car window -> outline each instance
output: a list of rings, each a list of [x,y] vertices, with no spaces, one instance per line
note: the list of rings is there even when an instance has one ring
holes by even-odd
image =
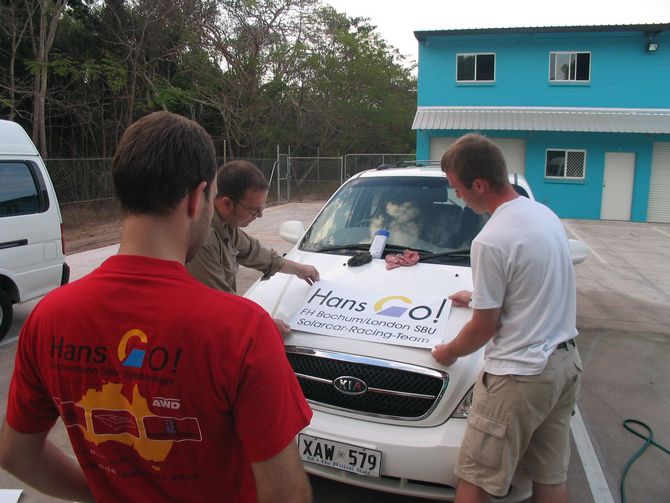
[[[19,162],[2,162],[0,165],[0,217],[34,213],[40,212],[41,207],[41,203],[38,190],[37,181],[33,175],[32,171],[27,164]]]
[[[319,250],[325,247],[369,244],[377,230],[386,229],[391,233],[386,244],[434,253],[452,250],[469,249],[471,241],[481,228],[485,220],[464,206],[444,177],[376,177],[358,179],[348,183],[333,197],[308,231],[301,245],[302,250]]]

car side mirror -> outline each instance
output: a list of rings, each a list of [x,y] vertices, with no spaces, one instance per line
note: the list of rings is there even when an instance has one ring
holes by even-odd
[[[573,265],[576,265],[581,263],[587,258],[588,254],[588,248],[584,242],[580,240],[568,239],[569,243],[571,256]]]
[[[301,238],[305,234],[305,229],[303,223],[299,221],[287,221],[282,223],[279,228],[279,233],[282,238],[286,241],[290,243],[296,244]]]

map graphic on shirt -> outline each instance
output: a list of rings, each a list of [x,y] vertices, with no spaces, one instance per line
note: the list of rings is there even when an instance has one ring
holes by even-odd
[[[160,462],[165,460],[175,442],[186,441],[202,441],[202,435],[197,418],[188,417],[182,418],[155,415],[150,409],[148,400],[140,394],[137,384],[132,389],[132,400],[128,400],[122,393],[123,384],[107,383],[99,390],[90,388],[78,402],[62,402],[59,398],[55,399],[66,427],[77,427],[81,429],[86,439],[96,445],[109,441],[120,442],[133,448],[145,461]]]

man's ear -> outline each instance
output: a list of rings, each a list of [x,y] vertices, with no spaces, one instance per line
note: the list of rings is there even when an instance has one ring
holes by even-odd
[[[486,192],[489,187],[488,181],[483,179],[475,179],[472,184],[472,186],[477,192],[482,193]]]
[[[188,214],[190,218],[194,218],[198,213],[198,211],[202,202],[202,198],[206,198],[205,191],[209,183],[205,181],[201,181],[197,186],[188,193],[188,205],[187,203]]]
[[[217,208],[224,211],[227,214],[233,211],[234,207],[234,200],[227,196],[217,197],[217,204],[218,202]]]

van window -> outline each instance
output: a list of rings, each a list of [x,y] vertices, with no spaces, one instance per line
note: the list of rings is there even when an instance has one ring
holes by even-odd
[[[34,213],[43,211],[40,196],[40,191],[38,187],[38,182],[30,165],[22,162],[0,162],[0,218],[10,216]]]

